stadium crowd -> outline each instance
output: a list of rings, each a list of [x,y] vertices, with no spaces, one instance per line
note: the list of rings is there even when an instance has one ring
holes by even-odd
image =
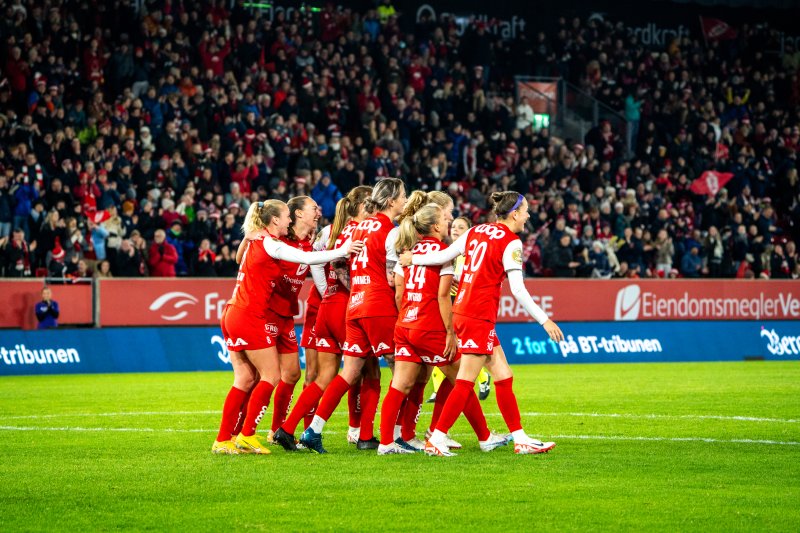
[[[797,159],[800,141],[800,52],[787,47],[784,55],[764,54],[769,29],[744,26],[735,40],[707,44],[699,37],[674,40],[665,50],[652,50],[635,41],[623,25],[597,19],[563,19],[553,28],[538,28],[511,41],[500,39],[480,21],[460,36],[453,21],[421,19],[408,31],[389,0],[363,13],[326,4],[320,11],[261,12],[215,0],[145,2],[137,12],[126,2],[79,2],[19,0],[4,5],[0,92],[0,265],[3,276],[234,276],[243,218],[251,202],[309,194],[318,203],[325,219],[331,219],[338,199],[358,184],[372,185],[383,177],[400,177],[410,189],[443,190],[453,196],[457,213],[478,222],[488,216],[487,198],[494,191],[515,190],[527,195],[533,213],[523,240],[527,275],[571,277],[799,277],[800,201]],[[632,154],[624,148],[625,133],[601,122],[583,139],[559,139],[547,129],[535,129],[532,106],[514,100],[514,75],[562,76],[626,115],[634,140]],[[715,196],[695,195],[688,186],[708,169],[734,173],[734,178]]]

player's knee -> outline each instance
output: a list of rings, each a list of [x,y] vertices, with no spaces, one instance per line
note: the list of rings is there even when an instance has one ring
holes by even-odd
[[[281,370],[281,378],[285,383],[292,384],[296,384],[299,380],[301,376],[301,372],[299,368],[290,368],[292,369]]]

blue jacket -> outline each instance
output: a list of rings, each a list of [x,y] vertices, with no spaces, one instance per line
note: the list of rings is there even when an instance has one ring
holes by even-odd
[[[36,303],[35,308],[35,312],[39,323],[37,327],[39,329],[45,329],[56,328],[58,324],[57,321],[60,313],[58,303],[52,299],[49,305],[43,301]]]
[[[14,196],[16,201],[16,205],[14,213],[17,216],[27,216],[31,211],[33,203],[38,197],[38,192],[29,184],[20,184],[14,193]]]
[[[342,194],[332,181],[326,188],[321,181],[311,190],[311,196],[317,203],[320,206],[323,216],[329,220],[333,220],[337,202],[342,198]]]

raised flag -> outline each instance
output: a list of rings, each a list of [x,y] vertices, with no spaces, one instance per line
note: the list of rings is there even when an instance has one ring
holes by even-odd
[[[713,171],[705,171],[700,177],[692,182],[690,186],[690,190],[697,194],[715,196],[723,186],[734,177],[734,173],[729,173]]]

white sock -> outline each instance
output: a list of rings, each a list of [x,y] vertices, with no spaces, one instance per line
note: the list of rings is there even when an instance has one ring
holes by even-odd
[[[437,429],[433,433],[429,439],[432,444],[439,445],[444,445],[446,442],[447,434]]]
[[[519,443],[519,444],[531,442],[531,438],[527,435],[523,429],[521,429],[516,431],[512,432],[512,436],[515,443]]]
[[[394,428],[393,439],[396,440],[402,437],[402,426],[400,425],[395,425]]]
[[[317,415],[315,415],[309,427],[309,428],[316,433],[321,433],[323,430],[326,423],[326,420]]]
[[[348,426],[350,434],[355,432],[360,431],[360,428],[358,427]]]

